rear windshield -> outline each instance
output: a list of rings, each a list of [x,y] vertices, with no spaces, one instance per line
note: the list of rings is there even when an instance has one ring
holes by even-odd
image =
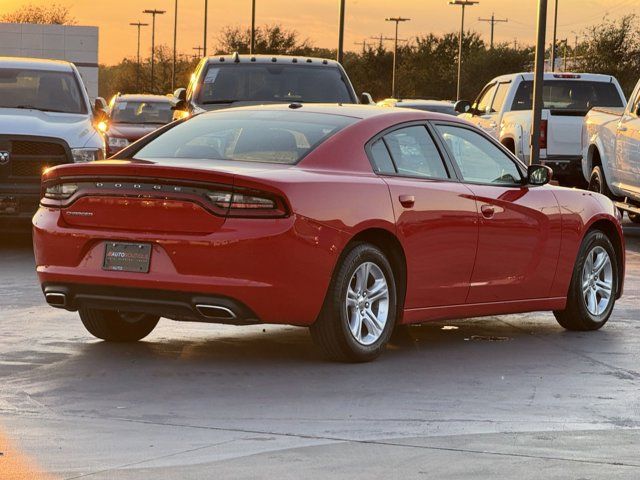
[[[45,111],[70,113],[87,114],[87,109],[77,80],[73,72],[67,72],[21,69],[2,68],[0,72],[0,108],[14,108],[33,109]]]
[[[171,102],[164,102],[152,101],[148,102],[142,101],[118,101],[115,104],[111,113],[111,119],[113,123],[123,124],[165,124],[171,122],[173,113]]]
[[[294,164],[326,139],[348,125],[354,123],[356,119],[349,117],[291,111],[229,111],[199,115],[168,130],[139,150],[133,158],[140,159],[162,159],[158,163],[171,163],[171,159],[188,159],[221,160]]]
[[[596,106],[611,107],[622,107],[623,103],[619,92],[613,83],[575,80],[548,80],[544,82],[543,94],[544,108],[553,110],[586,111]],[[533,81],[524,81],[519,86],[512,105],[512,110],[532,110],[533,86]]]
[[[222,65],[216,64],[208,67],[196,102],[203,105],[244,101],[288,103],[293,102],[338,103],[350,103],[355,102],[339,69],[334,67],[317,67],[297,65],[244,64]]]

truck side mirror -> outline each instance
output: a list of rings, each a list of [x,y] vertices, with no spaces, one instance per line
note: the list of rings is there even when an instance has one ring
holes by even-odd
[[[185,101],[186,99],[186,89],[184,88],[179,88],[174,91],[173,96],[179,101]]]
[[[108,108],[107,103],[105,99],[101,97],[96,97],[94,104],[94,114],[97,120],[104,121],[108,116]]]
[[[454,110],[458,113],[462,114],[465,113],[469,113],[471,109],[471,104],[469,101],[465,100],[458,100],[454,105]]]
[[[360,96],[360,103],[366,105],[372,105],[375,103],[371,95],[367,92],[363,92]]]

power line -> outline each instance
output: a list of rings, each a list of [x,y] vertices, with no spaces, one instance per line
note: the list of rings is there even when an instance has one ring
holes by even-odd
[[[494,13],[492,13],[491,18],[488,19],[478,18],[479,21],[484,22],[489,22],[491,25],[490,44],[490,48],[493,49],[494,43],[494,32],[495,24],[498,23],[507,23],[509,19],[496,19]]]

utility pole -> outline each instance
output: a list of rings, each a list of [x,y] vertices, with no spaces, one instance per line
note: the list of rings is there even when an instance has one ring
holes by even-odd
[[[140,75],[141,71],[140,54],[140,45],[141,27],[150,25],[147,23],[136,22],[134,23],[130,23],[129,25],[137,27],[137,73],[136,88],[140,93]]]
[[[492,13],[491,18],[487,19],[482,18],[478,18],[479,21],[485,22],[489,22],[491,26],[490,35],[490,48],[493,49],[494,47],[494,28],[496,23],[507,23],[509,19],[496,19],[494,13]]]
[[[459,36],[458,63],[457,88],[457,96],[456,100],[460,100],[461,92],[462,55],[462,51],[464,31],[464,25],[465,7],[475,5],[479,3],[479,1],[473,0],[453,0],[449,1],[449,5],[461,6],[461,26]]]
[[[195,58],[202,58],[202,55],[203,47],[199,46],[193,47],[193,50],[198,52],[197,53],[194,57]]]
[[[543,90],[544,74],[546,19],[547,15],[547,0],[538,0],[537,37],[537,41],[535,51],[535,59],[533,104],[531,138],[530,141],[531,147],[530,151],[529,164],[536,164],[539,160],[539,154],[541,119],[543,104]]]
[[[396,98],[396,73],[397,57],[398,35],[399,22],[406,22],[411,20],[410,18],[396,17],[391,17],[384,20],[390,22],[395,22],[395,27],[394,48],[393,59],[392,82],[392,98]]]
[[[152,15],[152,34],[151,57],[151,90],[150,88],[151,93],[155,93],[154,72],[155,43],[155,27],[156,15],[161,15],[166,12],[163,10],[159,10],[154,9],[150,10],[144,10],[143,13]]]
[[[558,1],[560,0],[555,0],[555,11],[554,15],[553,34],[553,41],[551,47],[551,71],[554,72],[555,70],[556,51],[557,33],[558,8]]]
[[[377,40],[379,43],[379,49],[382,49],[384,40],[385,41],[390,41],[394,40],[394,38],[386,37],[385,38],[383,34],[378,35],[380,36],[372,36],[371,39]]]
[[[208,0],[204,0],[204,25],[203,46],[203,56],[207,56],[207,30],[208,8]]]
[[[577,56],[578,44],[579,34],[574,31],[570,32],[575,35],[575,39],[573,53],[573,65],[572,69],[575,70],[577,65]]]
[[[256,0],[252,0],[251,26],[251,30],[250,49],[249,53],[254,55],[255,51],[255,24],[256,4]]]
[[[567,70],[567,57],[568,43],[568,39],[564,39],[559,42],[564,44],[563,66],[563,72],[566,72]]]
[[[338,63],[342,64],[344,55],[344,35],[345,13],[345,0],[339,0],[339,33],[338,38],[337,59]]]
[[[368,46],[366,39],[362,39],[364,40],[361,42],[354,42],[355,45],[358,45],[362,47],[362,53],[364,53],[366,52],[367,44]]]
[[[177,49],[177,26],[178,4],[178,0],[175,0],[174,11],[174,27],[173,50],[173,55],[172,76],[171,91],[173,92],[175,90],[176,74]]]

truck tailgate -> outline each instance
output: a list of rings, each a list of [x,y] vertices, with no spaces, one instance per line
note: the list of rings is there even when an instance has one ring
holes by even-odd
[[[553,110],[548,111],[547,119],[548,123],[547,130],[547,156],[577,156],[581,155],[581,141],[583,120],[586,112],[570,112],[562,112],[562,114],[555,114]]]

